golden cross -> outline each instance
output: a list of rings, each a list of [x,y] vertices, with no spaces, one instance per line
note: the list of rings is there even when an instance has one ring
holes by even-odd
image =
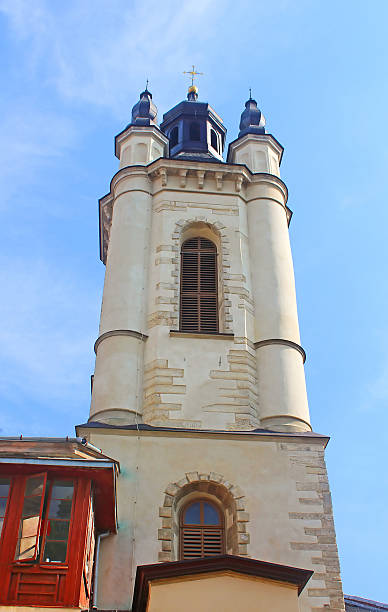
[[[183,74],[187,74],[191,76],[191,84],[193,87],[194,83],[194,80],[195,76],[199,75],[203,75],[204,73],[195,71],[195,67],[196,66],[192,65],[192,70],[190,71],[184,71]]]

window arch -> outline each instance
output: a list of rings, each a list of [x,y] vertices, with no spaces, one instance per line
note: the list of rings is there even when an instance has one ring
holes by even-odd
[[[218,141],[216,132],[212,129],[211,130],[210,134],[211,138],[211,146],[218,152],[219,152],[218,147]]]
[[[193,121],[190,125],[189,132],[189,137],[191,141],[200,141],[200,124],[197,122]]]
[[[178,126],[175,126],[171,131],[169,136],[170,146],[170,150],[178,144],[178,134],[179,134],[178,130]]]
[[[187,240],[182,244],[181,253],[181,280],[180,303],[180,327],[181,331],[193,332],[218,333],[218,306],[217,283],[217,253],[215,244],[206,238],[194,237]]]
[[[223,517],[219,508],[207,498],[202,499],[195,499],[184,506],[181,512],[180,521],[180,559],[192,559],[219,555],[225,553],[224,522]]]

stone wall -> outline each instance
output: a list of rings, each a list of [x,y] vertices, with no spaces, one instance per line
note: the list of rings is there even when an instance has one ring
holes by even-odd
[[[119,533],[104,540],[101,547],[101,608],[125,608],[131,597],[131,585],[138,565],[177,559],[179,502],[187,495],[211,496],[222,503],[229,532],[227,547],[229,553],[249,556],[256,559],[313,570],[313,575],[300,597],[300,612],[343,612],[344,608],[332,509],[324,457],[324,447],[328,438],[314,434],[297,434],[234,432],[215,433],[191,430],[127,430],[113,427],[105,429],[79,428],[78,435],[85,436],[107,454],[120,460],[121,470],[118,482]],[[108,575],[117,575],[117,582],[111,584]]]

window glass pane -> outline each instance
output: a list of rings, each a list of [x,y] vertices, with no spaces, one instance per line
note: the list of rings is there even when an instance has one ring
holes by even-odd
[[[213,130],[211,130],[211,145],[214,149],[218,151],[217,141],[217,137],[215,131]]]
[[[69,521],[64,521],[51,520],[49,523],[47,533],[47,540],[67,540],[68,536],[69,528]]]
[[[37,497],[28,497],[24,500],[22,516],[22,518],[35,516],[39,514],[40,507],[41,503],[41,497],[35,496]]]
[[[197,502],[192,504],[186,509],[184,517],[184,523],[187,524],[200,524],[200,504],[201,503]]]
[[[0,518],[4,517],[7,503],[7,498],[5,497],[0,497]]]
[[[44,475],[33,477],[27,477],[22,514],[22,518],[20,522],[19,533],[15,559],[18,560],[35,559],[37,554],[38,546],[40,522],[41,518],[40,514],[46,479]]]
[[[73,496],[73,491],[74,487],[72,481],[55,481],[52,490],[52,498],[59,499],[66,499],[71,500]]]
[[[62,562],[62,563],[66,561],[67,547],[67,542],[55,541],[47,541],[45,546],[44,557],[44,562]]]
[[[25,494],[25,497],[30,496],[41,496],[43,492],[44,483],[44,479],[41,475],[37,477],[31,477],[27,479]]]
[[[30,530],[35,534],[31,536],[25,535],[30,531],[23,528],[23,532],[22,530],[23,535],[20,539],[18,543],[18,549],[17,560],[22,560],[34,558],[35,555],[36,539],[35,531],[32,525],[30,525]],[[27,519],[27,521],[33,520],[35,519]]]
[[[209,525],[219,525],[220,521],[219,514],[215,507],[210,504],[206,502],[203,503],[203,508],[204,524]]]
[[[43,557],[43,562],[60,563],[64,563],[66,560],[72,504],[72,500],[74,491],[74,485],[72,481],[54,481],[52,486],[48,511],[47,516],[47,522],[46,539]]]
[[[10,486],[10,479],[8,478],[0,478],[0,497],[6,497],[7,499],[8,495]]]
[[[51,518],[56,518],[69,519],[71,514],[72,502],[71,500],[67,500],[59,499],[61,500],[51,499],[49,512],[48,517]]]
[[[10,478],[0,478],[0,536],[1,536],[3,521],[5,515],[7,504],[10,487]]]

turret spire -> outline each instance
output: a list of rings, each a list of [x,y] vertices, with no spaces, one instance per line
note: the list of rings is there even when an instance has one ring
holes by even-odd
[[[261,111],[257,106],[257,102],[252,97],[251,88],[249,88],[250,97],[245,104],[245,108],[241,115],[240,126],[239,125],[240,131],[238,136],[239,138],[249,133],[258,134],[265,134],[265,120],[264,116]]]
[[[148,78],[146,84],[146,88],[140,95],[140,99],[134,106],[132,110],[132,118],[131,125],[139,125],[143,126],[156,125],[157,109],[156,105],[152,102],[152,95],[148,88]]]

